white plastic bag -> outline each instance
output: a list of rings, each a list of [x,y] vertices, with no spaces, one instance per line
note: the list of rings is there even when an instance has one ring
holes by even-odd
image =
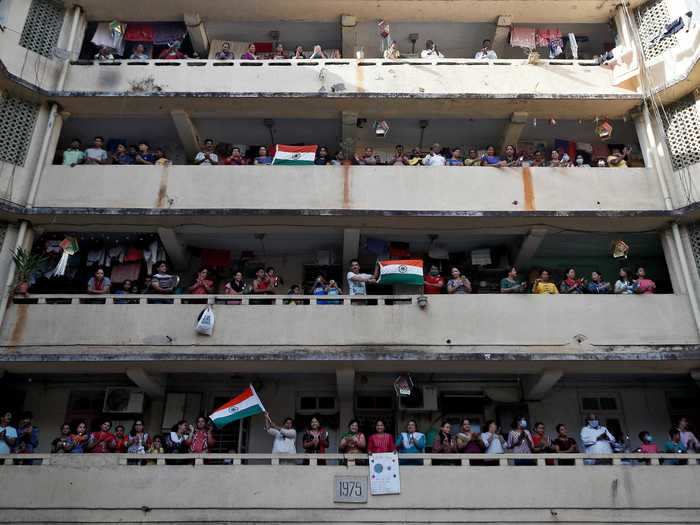
[[[207,306],[199,315],[195,326],[195,330],[199,333],[205,335],[212,336],[215,322],[215,316],[213,310],[210,306]]]

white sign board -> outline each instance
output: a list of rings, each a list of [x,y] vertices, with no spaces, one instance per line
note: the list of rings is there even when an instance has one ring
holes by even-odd
[[[400,479],[398,455],[395,451],[394,453],[380,453],[370,455],[369,465],[370,475],[370,491],[372,495],[400,494]]]

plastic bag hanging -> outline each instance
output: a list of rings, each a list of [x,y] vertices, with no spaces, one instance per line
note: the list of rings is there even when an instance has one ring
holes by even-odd
[[[79,248],[77,238],[68,236],[59,244],[63,251],[57,265],[52,274],[52,276],[64,276],[67,265],[68,258],[78,252]]]
[[[201,334],[211,336],[213,332],[215,320],[215,316],[212,308],[208,305],[205,309],[201,311],[198,317],[197,321],[195,325],[195,331]]]

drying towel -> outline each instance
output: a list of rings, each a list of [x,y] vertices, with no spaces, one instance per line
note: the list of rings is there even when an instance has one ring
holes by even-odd
[[[134,42],[146,42],[151,43],[154,39],[154,29],[152,24],[148,23],[129,23],[127,26],[126,32],[124,36],[124,40]]]
[[[125,264],[117,265],[112,269],[111,276],[111,281],[115,283],[121,283],[127,280],[133,281],[138,280],[141,267],[141,263],[129,263]]]
[[[125,43],[123,38],[124,32],[127,27],[125,24],[121,24],[122,30],[121,32],[116,32],[111,29],[110,23],[104,22],[100,22],[97,27],[94,35],[91,41],[96,47],[106,47],[114,50],[117,55],[123,55]]]
[[[201,249],[201,266],[209,268],[226,268],[229,266],[231,259],[231,254],[229,250],[211,249]]]
[[[536,39],[537,47],[548,47],[551,39],[561,39],[562,37],[561,33],[559,29],[538,29],[536,32]]]
[[[536,45],[535,36],[535,29],[531,27],[512,27],[510,34],[510,43],[512,47],[518,47],[530,49],[535,49]]]
[[[154,45],[167,45],[177,40],[182,41],[186,32],[186,29],[183,23],[173,22],[165,22],[163,23],[154,23],[153,26],[154,30],[153,41]]]
[[[124,258],[124,262],[132,262],[139,261],[143,259],[143,251],[138,248],[134,247],[129,247]]]

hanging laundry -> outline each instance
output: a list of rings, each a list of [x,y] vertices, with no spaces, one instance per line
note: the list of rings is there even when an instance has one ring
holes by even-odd
[[[79,250],[77,238],[68,236],[60,242],[60,246],[63,251],[56,267],[53,272],[53,276],[63,276],[65,273],[69,257],[76,254]]]
[[[537,47],[548,47],[551,39],[561,39],[562,37],[561,33],[559,29],[546,28],[544,29],[536,29],[536,43]]]
[[[404,257],[410,257],[410,247],[409,243],[403,242],[391,242],[389,248],[389,256],[393,259],[398,259]]]
[[[118,265],[113,268],[111,274],[111,280],[115,283],[121,283],[127,280],[136,281],[139,277],[141,268],[141,264],[137,262],[133,263],[130,263]]]
[[[126,252],[126,254],[124,257],[124,262],[130,262],[141,261],[143,258],[143,252],[139,248],[133,247],[129,247]]]
[[[534,49],[536,46],[535,33],[535,29],[531,27],[512,27],[510,34],[510,43],[511,47],[517,47],[529,49]]]
[[[202,249],[200,254],[201,262],[201,266],[211,268],[226,268],[229,266],[231,259],[231,254],[229,250],[213,249]]]
[[[164,260],[159,258],[158,250],[159,248],[158,241],[154,240],[143,250],[143,254],[146,264],[147,272],[150,276],[152,273],[153,265],[159,260]]]
[[[182,41],[187,31],[183,23],[171,22],[166,22],[164,23],[154,23],[153,26],[154,33],[153,38],[153,45],[168,45],[176,41]]]
[[[154,29],[152,23],[129,23],[124,36],[124,40],[132,42],[145,42],[152,43],[154,39]]]
[[[124,262],[124,258],[126,251],[126,247],[123,245],[117,245],[108,249],[105,259],[105,266],[110,267],[115,260],[120,263]]]
[[[562,38],[551,38],[548,45],[549,55],[549,59],[554,59],[563,54],[564,43]]]
[[[61,253],[61,241],[57,240],[47,240],[45,244],[45,253],[49,254],[52,253]]]
[[[577,149],[584,152],[591,154],[593,150],[592,144],[588,143],[578,142],[577,145]]]
[[[105,248],[101,248],[97,249],[88,251],[87,258],[87,265],[90,266],[96,265],[100,266],[104,265],[105,261]]]
[[[106,47],[113,50],[118,55],[123,55],[125,43],[123,38],[124,32],[127,28],[126,24],[121,24],[123,31],[119,32],[113,31],[111,24],[112,23],[102,22],[97,25],[95,33],[91,41],[91,43],[98,47]]]
[[[366,248],[368,252],[379,257],[383,257],[388,256],[389,252],[389,245],[386,241],[378,239],[368,238],[366,240]]]

